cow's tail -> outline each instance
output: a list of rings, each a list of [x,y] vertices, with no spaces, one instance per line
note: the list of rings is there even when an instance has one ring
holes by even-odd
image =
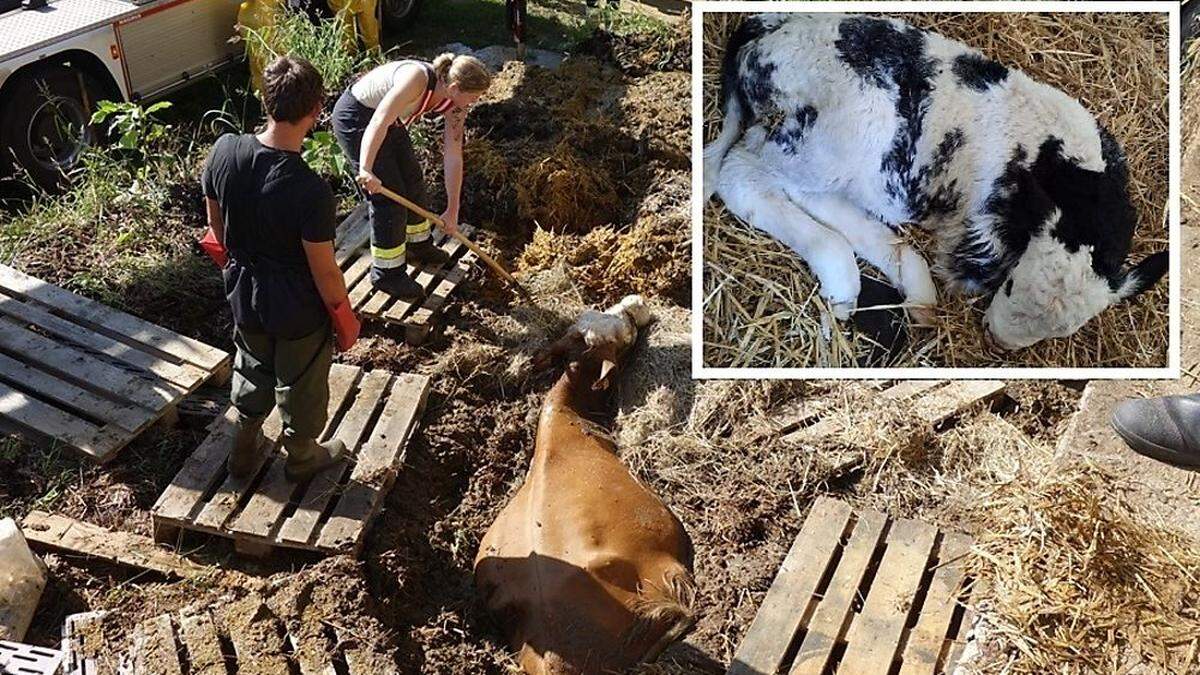
[[[723,114],[722,128],[717,138],[703,149],[703,199],[707,202],[715,192],[723,159],[729,150],[741,135],[745,124],[752,113],[748,108],[746,99],[740,88],[738,73],[740,53],[745,46],[761,34],[761,27],[756,17],[742,22],[734,31],[727,42],[723,58],[719,99],[719,107]]]

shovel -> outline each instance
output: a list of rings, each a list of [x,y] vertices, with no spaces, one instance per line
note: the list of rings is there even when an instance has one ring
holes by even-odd
[[[468,238],[457,231],[448,233],[466,246],[496,272],[496,274],[506,281],[527,301],[536,304],[529,293],[506,269]],[[379,192],[395,202],[413,211],[419,215],[444,228],[445,224],[440,217],[414,203],[384,186],[380,186]]]

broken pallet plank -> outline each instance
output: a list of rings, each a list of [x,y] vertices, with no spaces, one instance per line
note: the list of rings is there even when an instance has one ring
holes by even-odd
[[[31,544],[66,553],[78,554],[128,566],[150,570],[172,577],[184,578],[205,572],[208,568],[191,562],[174,553],[159,547],[151,539],[132,533],[115,531],[61,515],[32,510],[25,518],[22,525],[22,531]]]

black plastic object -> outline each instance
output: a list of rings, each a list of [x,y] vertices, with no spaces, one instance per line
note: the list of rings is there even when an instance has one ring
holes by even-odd
[[[857,360],[859,367],[881,367],[889,365],[895,355],[906,347],[908,340],[906,313],[903,309],[895,306],[904,302],[903,296],[892,286],[867,276],[862,276],[857,310],[852,316],[852,323],[859,339],[860,351]],[[887,307],[882,309],[870,309],[873,307]]]

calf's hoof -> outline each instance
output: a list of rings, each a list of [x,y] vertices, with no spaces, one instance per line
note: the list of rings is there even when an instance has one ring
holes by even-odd
[[[911,306],[907,308],[910,322],[914,327],[931,328],[936,326],[936,311],[932,306]]]
[[[855,310],[857,304],[855,300],[845,301],[840,302],[833,298],[828,298],[831,314],[839,321],[848,321]]]

